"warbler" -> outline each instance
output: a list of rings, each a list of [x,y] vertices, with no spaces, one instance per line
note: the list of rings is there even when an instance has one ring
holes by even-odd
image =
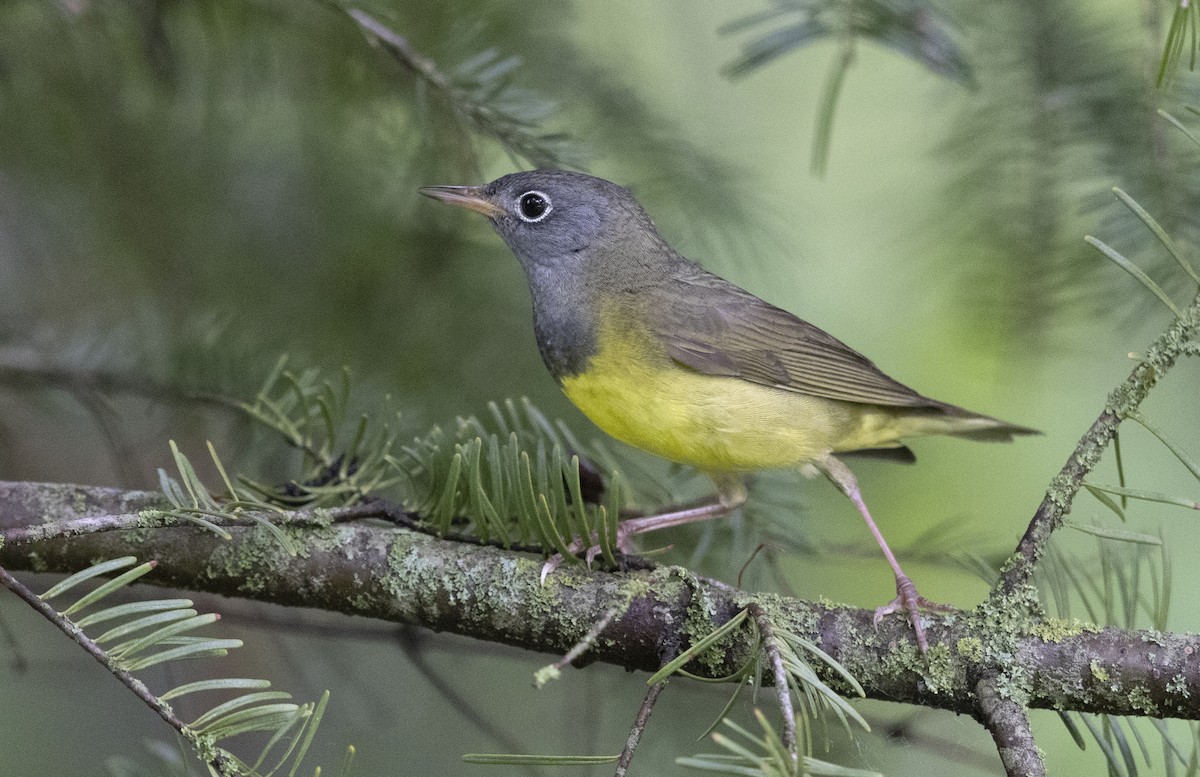
[[[835,454],[868,452],[906,462],[916,459],[901,440],[911,436],[937,434],[999,442],[1037,431],[926,397],[883,373],[870,360],[821,329],[706,270],[669,246],[631,192],[609,181],[570,171],[537,170],[507,175],[483,186],[433,186],[420,189],[421,194],[484,214],[520,262],[531,290],[535,336],[543,361],[568,398],[601,429],[617,439],[661,457],[695,467],[714,479],[719,497],[711,504],[623,521],[618,532],[622,542],[642,532],[725,515],[746,501],[745,472],[799,467],[808,477],[823,473],[852,500],[886,558],[896,578],[897,597],[875,611],[875,622],[896,611],[907,612],[922,652],[928,649],[918,610],[942,608],[918,595],[871,517],[853,473]],[[543,575],[562,560],[549,561]]]

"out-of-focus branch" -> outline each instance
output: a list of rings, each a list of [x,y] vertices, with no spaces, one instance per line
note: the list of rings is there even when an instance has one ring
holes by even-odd
[[[483,74],[488,82],[479,84],[477,89],[441,69],[435,61],[417,51],[406,38],[361,9],[345,9],[335,4],[329,4],[355,22],[371,42],[386,51],[394,60],[447,102],[455,112],[473,131],[496,141],[513,154],[524,158],[539,167],[573,167],[579,164],[578,154],[564,134],[545,132],[539,125],[554,112],[554,106],[530,93],[513,89],[504,79],[506,73],[519,63],[515,58],[494,62]],[[520,109],[524,103],[528,110]]]

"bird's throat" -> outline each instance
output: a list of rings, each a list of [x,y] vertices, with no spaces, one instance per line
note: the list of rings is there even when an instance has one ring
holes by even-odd
[[[582,304],[580,295],[587,293],[576,280],[559,276],[538,278],[535,273],[530,273],[529,281],[532,289],[534,330],[539,350],[546,367],[559,383],[586,370],[588,363],[598,349],[596,314],[588,305]]]

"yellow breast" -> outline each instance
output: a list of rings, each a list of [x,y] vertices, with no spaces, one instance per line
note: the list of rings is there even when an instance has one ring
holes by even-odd
[[[623,332],[616,332],[612,316],[606,316],[597,333],[597,349],[583,373],[562,379],[563,391],[597,426],[621,441],[673,461],[685,463],[710,472],[730,472],[789,467],[816,459],[830,452],[890,444],[899,436],[890,413],[856,404],[818,398],[729,377],[705,375],[682,366],[671,360],[648,332],[622,324]]]

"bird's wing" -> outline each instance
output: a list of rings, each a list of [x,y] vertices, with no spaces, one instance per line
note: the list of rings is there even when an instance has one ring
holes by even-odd
[[[656,330],[672,360],[705,374],[728,376],[809,395],[850,402],[902,407],[951,408],[924,396],[884,374],[869,359],[817,327],[758,298],[731,283],[696,266],[674,277],[675,290],[668,308],[659,312]]]

